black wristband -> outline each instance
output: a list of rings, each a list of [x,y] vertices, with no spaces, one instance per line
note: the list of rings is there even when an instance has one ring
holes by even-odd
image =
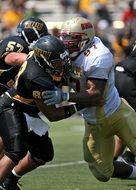
[[[64,106],[63,109],[64,107],[65,117],[66,118],[67,118],[71,116],[71,114],[72,116],[71,111],[69,106]]]

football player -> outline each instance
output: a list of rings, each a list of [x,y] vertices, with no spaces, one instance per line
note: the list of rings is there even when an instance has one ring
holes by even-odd
[[[10,36],[4,39],[0,42],[0,94],[2,94],[9,88],[13,86],[16,74],[17,74],[23,62],[25,61],[31,45],[34,42],[39,39],[39,38],[48,34],[48,30],[46,25],[41,19],[31,17],[33,18],[29,18],[22,20],[17,27],[17,34],[14,36]],[[51,150],[50,155],[52,155],[53,154],[52,145],[50,138],[48,138],[48,125],[39,118],[39,116],[31,117],[29,116],[31,115],[26,114],[27,121],[29,129],[29,137],[30,141],[36,141],[32,139],[38,139],[36,140],[40,143],[35,146],[35,149],[37,149],[37,146],[41,146],[40,142],[44,142],[42,146],[47,146],[49,143],[49,147],[47,151]],[[42,164],[40,162],[40,164],[33,159],[27,157],[31,157],[28,154],[22,161],[22,163],[25,167],[25,169],[29,170],[29,171],[40,165]],[[5,181],[6,185],[5,189],[11,188],[12,189],[18,189],[18,187],[14,184],[9,184]],[[4,149],[2,141],[0,141],[1,152]],[[21,163],[19,166],[21,167]],[[28,168],[26,166],[27,164]],[[24,172],[24,170],[21,171]],[[12,181],[14,181],[13,178]]]
[[[124,98],[135,111],[136,111],[136,40],[133,44],[133,47],[131,53],[122,61],[116,65],[115,70],[115,84],[118,90],[120,97]],[[124,144],[119,138],[117,141],[117,148],[122,151],[120,151],[114,152],[116,153],[115,156],[120,156],[121,159],[127,162],[133,163],[134,165],[135,161],[135,155],[128,149],[123,153],[124,150],[126,146]],[[118,159],[118,157],[116,157],[114,158]]]
[[[77,111],[75,105],[71,105],[57,108],[54,106],[49,107],[44,105],[42,96],[43,96],[46,90],[52,90],[62,85],[62,80],[64,73],[64,69],[68,70],[70,63],[68,54],[62,41],[59,39],[50,35],[46,36],[42,37],[33,46],[34,50],[30,52],[26,60],[21,67],[16,77],[15,88],[10,89],[5,93],[3,95],[0,100],[1,104],[0,109],[1,110],[0,119],[2,125],[0,129],[0,132],[4,142],[5,148],[5,153],[4,157],[0,161],[0,183],[2,183],[7,176],[15,165],[26,155],[27,150],[29,150],[30,157],[33,161],[39,165],[44,164],[49,161],[53,159],[53,149],[51,141],[48,136],[48,133],[38,138],[35,137],[34,132],[30,138],[27,131],[27,123],[24,114],[25,113],[31,114],[33,117],[39,115],[43,120],[43,113],[51,121],[55,121],[69,117]],[[1,185],[1,189],[13,189],[9,184],[18,181],[12,176]],[[14,174],[17,173],[18,165],[14,170]],[[56,109],[59,110],[56,118]],[[44,136],[46,136],[46,142],[44,137]],[[16,178],[20,176],[17,174]],[[17,185],[15,189],[18,189]]]
[[[71,102],[79,103],[85,106],[80,112],[85,121],[85,133],[83,141],[83,148],[85,161],[88,163],[88,166],[94,176],[100,181],[107,182],[111,177],[124,178],[136,178],[136,166],[132,166],[123,162],[113,162],[114,150],[114,135],[118,135],[136,156],[136,113],[126,104],[122,101],[115,86],[114,77],[114,68],[113,57],[111,53],[104,45],[99,38],[95,36],[95,32],[92,23],[87,19],[80,17],[75,17],[65,21],[62,25],[60,32],[60,37],[69,51],[73,66],[77,67],[81,72],[75,86],[75,92],[69,92],[65,93],[59,89],[47,91],[44,97],[45,103],[49,106],[60,103],[64,100]],[[104,104],[100,106],[96,105],[101,99],[104,99]]]
[[[9,88],[13,86],[16,74],[18,73],[20,67],[25,60],[29,51],[29,48],[32,43],[41,37],[48,34],[48,30],[46,25],[45,24],[41,19],[31,17],[33,18],[30,18],[22,20],[17,27],[15,36],[10,36],[0,41],[0,94],[1,94]]]

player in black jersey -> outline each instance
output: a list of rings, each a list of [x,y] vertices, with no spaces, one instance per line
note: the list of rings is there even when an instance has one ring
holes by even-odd
[[[27,18],[29,19],[25,19],[20,23],[19,24],[17,28],[17,35],[13,36],[10,36],[4,39],[0,42],[0,95],[4,92],[9,88],[13,86],[15,77],[18,72],[21,65],[26,59],[27,55],[29,51],[29,47],[30,47],[32,43],[41,37],[46,35],[48,34],[48,30],[45,23],[40,19],[36,18]],[[40,143],[39,139],[41,138],[43,142],[44,144],[50,140],[48,137],[48,129],[48,125],[40,119],[39,118],[38,116],[34,117],[34,118],[27,115],[26,116],[29,128],[31,131],[29,134],[32,140],[37,138]],[[37,134],[37,131],[37,129],[33,130],[34,124],[35,123],[37,123],[42,132],[39,132],[38,133],[44,133],[44,135],[47,131],[47,134],[42,137]],[[33,166],[33,169],[38,166],[39,166],[39,162],[38,164],[37,161],[35,166]],[[3,148],[2,144],[2,140],[0,143],[1,148]],[[24,160],[28,159],[28,157],[25,157]],[[51,148],[51,153],[52,151],[52,146]]]
[[[26,43],[21,37],[17,36],[9,36],[1,41],[0,44],[0,94],[1,94],[7,90],[8,88],[12,87],[14,83],[14,79],[19,70],[20,66],[24,61],[26,58],[29,51],[28,45]],[[12,55],[12,60],[11,58]]]
[[[24,61],[26,58],[29,51],[28,45],[27,44],[23,39],[18,36],[11,36],[6,38],[0,42],[0,95],[4,93],[8,88],[12,87],[14,83],[14,79],[19,70],[20,66]],[[1,157],[3,153],[2,153],[4,146],[3,148],[3,144],[1,138],[0,139]]]
[[[26,58],[27,54],[29,51],[28,46],[24,40],[17,36],[10,36],[12,37],[8,37],[1,41],[0,42],[0,95],[4,92],[10,87],[13,86],[14,80],[14,78],[17,73],[19,69],[20,59],[23,59],[23,62]],[[19,52],[16,54],[21,54],[20,58],[17,64],[17,60],[15,63],[15,59],[16,59],[18,55],[16,57],[14,54],[14,64],[12,67],[11,63],[11,59],[9,59],[9,56],[10,52]],[[3,145],[1,137],[0,139],[0,147],[1,157],[3,154]]]
[[[3,93],[2,88],[4,91],[8,89],[7,88],[12,86],[13,84],[14,78],[16,75],[19,69],[19,67],[24,61],[29,51],[29,47],[31,44],[32,43],[41,37],[46,35],[48,34],[48,30],[46,25],[41,19],[31,17],[33,18],[29,18],[22,20],[17,27],[17,34],[14,36],[10,36],[0,41],[0,94],[2,94]]]
[[[28,136],[27,125],[24,113],[30,114],[34,117],[38,113],[42,118],[44,113],[50,121],[55,121],[69,117],[76,112],[75,105],[71,105],[63,107],[56,108],[55,106],[50,106],[50,108],[44,104],[42,97],[45,93],[46,90],[50,90],[55,89],[56,86],[59,87],[63,84],[63,79],[64,71],[69,69],[69,57],[64,45],[62,41],[59,39],[50,35],[41,38],[35,43],[34,47],[34,51],[30,52],[28,56],[27,61],[22,65],[20,70],[16,78],[15,87],[16,90],[12,89],[5,93],[1,99],[0,98],[1,104],[1,110],[0,121],[2,124],[0,131],[2,135],[4,142],[6,152],[5,155],[0,162],[0,183],[2,183],[5,178],[16,164],[22,159],[28,150],[29,150],[32,159],[36,162],[42,164],[49,161],[53,158],[53,151],[51,155],[51,146],[50,142],[45,146],[41,146],[36,152],[33,146],[36,146],[38,142],[36,140],[34,145],[32,146],[29,142]],[[7,123],[5,118],[9,119],[11,123]],[[56,109],[59,110],[56,115]],[[8,189],[12,190],[10,187]],[[65,100],[65,97],[62,98]],[[3,188],[3,184],[1,187]]]
[[[136,111],[136,40],[133,45],[132,51],[130,53],[125,59],[116,65],[115,70],[115,84],[118,90],[120,97],[125,99],[134,110]],[[135,164],[135,158],[134,154],[127,149],[126,149],[125,153],[124,150],[126,147],[124,143],[119,139],[117,137],[117,150],[115,155],[115,159],[117,159],[119,155],[120,156],[119,158],[124,161],[133,164]]]

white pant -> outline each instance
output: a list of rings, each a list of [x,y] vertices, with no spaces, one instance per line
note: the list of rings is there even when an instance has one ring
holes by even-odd
[[[36,118],[32,117],[25,113],[25,115],[28,127],[28,131],[32,131],[36,133],[37,135],[42,136],[43,135],[47,132],[49,127],[47,123],[45,122],[47,121],[45,121],[40,118]]]

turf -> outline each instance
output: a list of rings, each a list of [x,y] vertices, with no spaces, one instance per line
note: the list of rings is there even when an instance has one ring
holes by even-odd
[[[21,190],[136,190],[136,180],[130,180],[112,179],[108,182],[100,182],[95,179],[92,175],[86,164],[83,160],[82,144],[82,140],[84,129],[83,121],[80,117],[76,116],[69,119],[64,120],[57,122],[49,123],[50,127],[49,132],[54,144],[54,148],[55,152],[54,160],[46,165],[35,170],[29,173],[22,177],[21,182],[22,185]]]

